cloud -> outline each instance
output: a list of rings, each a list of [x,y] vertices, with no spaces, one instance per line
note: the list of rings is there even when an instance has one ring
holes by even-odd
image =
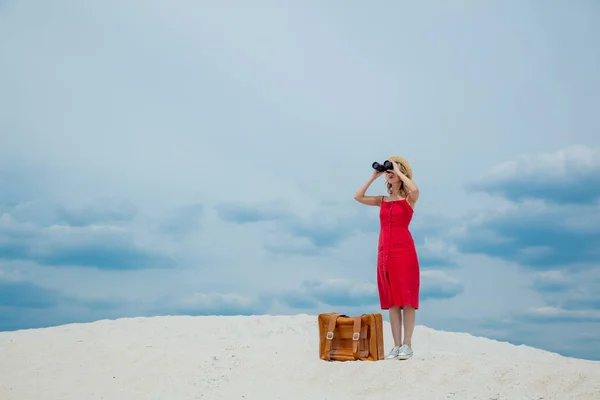
[[[543,307],[538,307],[527,310],[527,311],[517,315],[518,318],[529,322],[548,323],[548,322],[553,323],[557,322],[561,323],[584,322],[600,322],[600,310],[567,310],[556,307],[550,307],[547,306]]]
[[[592,292],[588,291],[583,292],[575,293],[565,299],[562,303],[563,307],[568,310],[578,310],[589,311],[600,310],[600,295],[596,289],[599,282],[597,281],[595,287]]]
[[[168,267],[173,266],[173,260],[169,257],[149,249],[145,249],[135,243],[133,234],[125,227],[109,225],[73,226],[65,225],[53,225],[45,227],[41,227],[29,222],[25,223],[20,223],[9,214],[0,215],[0,258],[11,260],[30,260],[44,265],[59,266],[84,266],[105,269],[130,269]]]
[[[252,204],[239,202],[220,203],[216,205],[217,214],[224,221],[242,224],[265,222],[271,223],[271,228],[267,229],[263,247],[268,251],[275,254],[293,254],[307,256],[322,256],[338,249],[341,244],[356,235],[367,234],[375,247],[379,228],[378,208],[364,206],[356,203],[352,198],[345,202],[322,202],[307,215],[303,215],[290,205],[279,203],[275,205]],[[422,216],[418,216],[411,226],[411,232],[418,250],[420,261],[423,268],[454,267],[457,252],[450,244],[434,236],[429,237],[443,227],[451,226],[450,219],[426,214]]]
[[[294,308],[307,308],[316,307],[320,304],[336,307],[355,307],[368,306],[379,307],[379,300],[376,283],[370,282],[362,282],[344,278],[329,278],[325,279],[312,279],[303,281],[299,288],[282,292],[276,296],[276,299]],[[420,297],[422,301],[446,299],[452,298],[463,292],[464,286],[456,279],[442,271],[429,270],[421,272],[421,288]]]
[[[600,267],[596,267],[577,271],[567,271],[559,270],[543,272],[536,275],[533,283],[532,288],[540,293],[546,304],[554,309],[559,309],[570,315],[573,313],[580,313],[572,315],[593,315],[596,311],[600,310],[600,296],[597,288],[600,287]],[[557,314],[558,317],[563,314]]]
[[[272,253],[281,254],[321,255],[325,252],[335,248],[343,241],[357,232],[375,232],[377,227],[377,221],[368,217],[368,211],[361,207],[353,207],[353,203],[347,204],[332,202],[323,202],[308,216],[300,215],[299,211],[287,204],[280,203],[256,204],[237,202],[216,204],[216,209],[219,216],[222,220],[241,224],[261,222],[272,222],[274,227],[267,231],[267,238],[264,244],[264,248]]]
[[[594,334],[600,327],[600,322],[596,319],[597,313],[569,313],[559,308],[545,307],[533,307],[516,313],[510,316],[489,316],[475,320],[467,317],[461,317],[453,318],[443,322],[444,329],[459,332],[467,331],[476,336],[482,336],[496,340],[511,343],[515,345],[526,345],[558,353],[568,357],[574,357],[592,360],[600,360],[600,350],[598,336]],[[549,336],[547,332],[553,332]]]
[[[289,213],[276,202],[254,206],[238,202],[224,202],[216,205],[215,208],[218,215],[223,221],[239,223],[241,224],[248,223],[252,223],[268,221],[273,221],[290,217]]]
[[[338,203],[331,202],[323,204],[319,207],[309,216],[305,217],[294,214],[289,218],[283,219],[279,221],[279,229],[285,234],[301,240],[305,240],[317,249],[322,250],[326,250],[337,247],[341,242],[358,232],[367,233],[373,233],[377,232],[377,220],[371,217],[372,211],[361,207],[357,207],[352,203]]]
[[[0,307],[44,308],[52,307],[65,299],[58,291],[44,288],[29,282],[13,282],[0,280]]]
[[[122,315],[115,311],[124,304],[116,299],[82,298],[69,295],[59,290],[37,284],[18,278],[18,271],[10,271],[0,268],[0,331],[45,327],[76,322],[90,322],[100,318],[114,317]]]
[[[159,221],[156,230],[157,234],[164,234],[176,239],[181,239],[199,230],[201,226],[202,220],[204,213],[204,206],[201,204],[189,204],[191,205],[180,206],[176,207],[168,212],[166,216]]]
[[[0,307],[6,311],[5,318],[0,325],[8,329],[39,326],[40,321],[48,325],[54,325],[71,322],[92,320],[99,318],[115,318],[133,315],[253,315],[267,313],[279,304],[289,306],[288,313],[300,311],[307,312],[330,307],[341,308],[350,312],[354,310],[371,310],[378,307],[378,298],[376,284],[343,278],[307,279],[298,286],[293,284],[284,290],[266,290],[256,291],[247,289],[243,292],[230,292],[210,290],[192,290],[183,287],[177,294],[173,292],[146,297],[115,297],[105,293],[88,293],[82,290],[77,294],[41,286],[22,280],[28,276],[20,269],[3,268],[3,277],[12,279],[7,283],[0,281],[5,296],[0,298]],[[422,281],[422,301],[447,299],[462,293],[462,284],[442,271],[424,271]],[[36,309],[46,309],[44,317],[40,320],[40,314]],[[69,320],[69,312],[73,318]]]
[[[581,145],[568,147],[553,153],[530,155],[523,155],[516,160],[503,163],[493,168],[479,180],[466,186],[473,191],[480,191],[495,195],[501,196],[511,201],[518,201],[530,199],[535,199],[547,201],[559,204],[589,204],[600,199],[600,148],[592,148]]]
[[[563,271],[559,270],[553,271],[544,271],[536,274],[532,285],[532,289],[540,292],[551,293],[563,292],[571,287],[571,283]]]
[[[417,245],[418,256],[420,267],[424,269],[455,268],[459,266],[456,259],[460,254],[450,242],[439,237],[432,236],[434,237],[425,236],[421,245]]]
[[[272,299],[234,293],[222,293],[213,291],[163,295],[159,295],[152,298],[130,299],[106,296],[77,295],[49,287],[46,287],[24,280],[24,276],[18,268],[14,269],[4,267],[0,269],[0,330],[10,330],[50,326],[76,322],[90,322],[98,319],[145,315],[242,315],[263,314],[270,304]]]
[[[235,293],[220,293],[216,292],[200,293],[197,292],[183,297],[166,299],[161,300],[153,311],[161,314],[182,315],[226,315],[230,316],[235,315],[250,315],[263,314],[268,305],[258,299],[250,296],[246,296]]]
[[[60,187],[61,177],[52,173],[52,166],[43,169],[30,166],[21,160],[10,163],[6,158],[0,161],[0,187],[4,188],[0,197],[0,214],[10,214],[16,221],[33,223],[40,226],[60,225],[83,226],[101,223],[108,224],[122,224],[132,222],[140,212],[139,205],[124,196],[107,193],[93,194],[80,191],[75,194],[70,193],[66,194],[60,193]]]
[[[555,206],[544,204],[526,203],[500,211],[490,212],[486,216],[472,218],[459,230],[455,230],[454,241],[459,251],[467,253],[482,253],[521,263],[525,267],[536,269],[548,269],[561,265],[594,263],[600,258],[600,208],[596,206]]]
[[[92,205],[88,204],[84,206],[75,206],[67,207],[63,205],[56,206],[57,220],[65,224],[72,226],[87,226],[98,222],[109,223],[121,223],[130,221],[136,216],[137,210],[133,204],[129,202],[119,202],[121,203],[112,202],[108,199],[103,199],[101,204]]]
[[[331,279],[321,280],[313,279],[302,282],[301,286],[298,290],[281,294],[281,300],[286,302],[291,306],[299,308],[303,305],[314,305],[321,303],[337,307],[343,306],[352,307],[376,304],[378,303],[377,289],[375,285],[371,283],[363,283],[341,278],[339,279]]]
[[[494,196],[500,188],[507,191],[512,204],[499,210],[483,212],[473,216],[459,229],[454,230],[456,247],[462,252],[473,253],[482,253],[518,262],[525,267],[541,270],[551,269],[558,266],[580,267],[586,265],[592,265],[600,260],[600,205],[596,191],[600,184],[589,180],[590,175],[598,176],[600,150],[577,145],[555,153],[532,156],[523,156],[521,162],[508,162],[492,169],[485,179],[476,186]],[[577,193],[576,200],[562,197],[556,193],[565,191],[572,194]],[[552,183],[552,188],[548,185],[548,192],[536,190],[536,185],[548,184]]]
[[[459,252],[465,254],[481,254],[501,259],[514,264],[521,272],[515,278],[538,295],[537,301],[519,307],[524,310],[507,310],[504,317],[476,328],[478,324],[472,321],[473,331],[489,332],[491,336],[584,357],[600,357],[600,352],[597,348],[586,353],[580,345],[561,344],[559,339],[544,335],[547,330],[557,331],[553,336],[573,338],[569,342],[577,341],[576,337],[590,330],[597,330],[600,325],[600,299],[596,293],[600,282],[600,202],[598,178],[600,152],[596,147],[572,146],[553,153],[522,156],[517,161],[510,161],[493,168],[478,181],[467,187],[472,190],[480,191],[509,201],[494,209],[480,209],[469,214],[463,222],[448,230],[442,237]]]
[[[459,295],[464,291],[464,285],[456,279],[453,278],[443,271],[429,270],[421,272],[422,280],[422,286],[420,295],[423,300],[434,299],[438,300],[441,299],[449,299]]]

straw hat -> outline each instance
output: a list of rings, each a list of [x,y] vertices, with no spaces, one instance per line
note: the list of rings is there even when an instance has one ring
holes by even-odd
[[[392,156],[388,158],[388,160],[402,165],[405,169],[407,173],[406,174],[409,179],[412,179],[412,169],[410,163],[404,158],[400,156]]]

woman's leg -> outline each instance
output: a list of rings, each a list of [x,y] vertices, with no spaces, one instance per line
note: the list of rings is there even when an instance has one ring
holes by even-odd
[[[412,347],[411,341],[415,326],[416,313],[414,308],[410,306],[404,306],[403,309],[404,331],[404,337],[403,344],[405,344]]]
[[[398,347],[402,345],[402,311],[400,307],[390,307],[389,311],[390,323],[392,331],[393,341],[394,339],[394,345]]]

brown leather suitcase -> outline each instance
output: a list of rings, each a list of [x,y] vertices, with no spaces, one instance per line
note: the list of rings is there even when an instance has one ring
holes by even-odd
[[[319,335],[319,349],[320,359],[328,361],[352,361],[356,360],[369,361],[384,360],[383,319],[381,314],[377,313],[351,317],[347,315],[332,312],[318,315]]]

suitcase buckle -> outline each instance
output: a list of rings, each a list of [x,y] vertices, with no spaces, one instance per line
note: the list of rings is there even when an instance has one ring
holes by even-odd
[[[327,332],[326,337],[327,340],[332,340],[334,336],[334,333],[332,332]]]
[[[359,340],[360,337],[360,333],[358,332],[354,332],[352,338],[352,340],[356,341]]]

